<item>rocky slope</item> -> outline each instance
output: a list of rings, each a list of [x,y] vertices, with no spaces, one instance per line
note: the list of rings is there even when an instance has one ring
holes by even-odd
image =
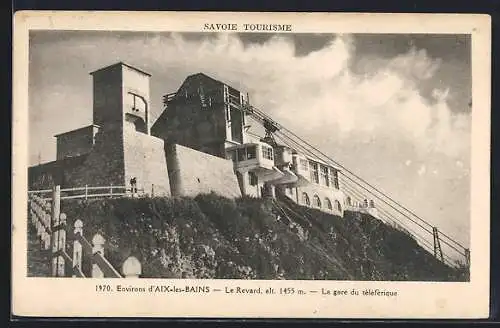
[[[436,281],[461,281],[469,279],[465,272],[445,266],[418,245],[409,235],[370,216],[347,211],[343,219],[317,210],[299,206],[284,199],[279,200],[243,198],[232,200],[211,194],[188,198],[128,198],[84,201],[78,200],[63,201],[62,209],[68,216],[68,241],[72,236],[72,224],[79,217],[84,223],[84,234],[89,241],[95,233],[100,232],[106,239],[106,257],[119,270],[124,260],[131,255],[137,256],[143,266],[142,277],[167,278],[283,279],[391,280]],[[90,263],[84,262],[83,270],[89,273]]]

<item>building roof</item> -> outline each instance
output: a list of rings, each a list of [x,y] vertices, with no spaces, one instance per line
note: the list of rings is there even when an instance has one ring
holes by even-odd
[[[226,85],[230,86],[228,84],[223,82],[223,81],[218,80],[202,72],[197,72],[199,73],[192,74],[187,77],[186,80],[191,77],[197,76],[201,76],[205,78],[209,79],[217,83]]]
[[[186,82],[195,77],[199,76],[212,81],[218,84],[226,85],[228,85],[223,82],[211,77],[208,75],[202,72],[198,72],[187,76],[184,80],[179,87],[176,92],[170,93],[170,94],[174,95],[179,92],[185,84]],[[151,127],[153,131],[160,125],[163,123],[161,122],[165,119],[164,115],[165,116],[167,111],[168,110],[164,109],[152,124]]]
[[[200,76],[206,79],[208,79],[218,84],[221,84],[227,86],[240,92],[242,91],[233,86],[225,82],[212,77],[202,72],[197,72],[199,73],[192,74],[186,77],[186,78],[179,88],[180,89],[184,83],[184,82],[193,77]]]
[[[97,70],[89,73],[91,75],[98,72],[109,69],[116,66],[125,66],[131,69],[143,74],[147,76],[151,76],[151,74],[144,71],[136,67],[126,63],[122,61],[119,62],[105,67],[104,67]]]
[[[65,168],[73,168],[83,164],[89,154],[88,153],[79,155],[75,156],[67,157],[61,159],[57,159],[53,161],[37,164],[29,166],[29,172],[35,172],[38,170],[45,170],[48,168],[60,168],[61,166]]]
[[[60,136],[68,134],[77,132],[81,130],[87,129],[91,127],[101,128],[100,127],[99,125],[91,124],[80,128],[79,128],[65,132],[54,135],[56,138]]]

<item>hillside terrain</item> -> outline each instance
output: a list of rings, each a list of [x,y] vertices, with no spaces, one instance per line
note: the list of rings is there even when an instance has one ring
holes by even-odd
[[[91,200],[63,200],[62,207],[68,218],[68,240],[72,239],[72,227],[75,220],[79,218],[84,222],[84,234],[89,241],[97,231],[106,238],[105,257],[119,270],[127,256],[134,255],[141,261],[143,268],[142,277],[157,278],[291,279],[434,281],[464,281],[469,279],[465,271],[447,267],[418,245],[410,235],[368,215],[347,211],[343,219],[314,209],[302,207],[283,198],[278,200],[246,198],[232,200],[213,194],[205,194],[192,198],[126,198]],[[30,230],[28,259],[38,259],[28,266],[29,276],[39,276],[49,272],[39,259],[43,258],[34,241],[34,233]],[[89,272],[91,263],[83,262],[83,272]],[[71,254],[71,244],[67,252]]]

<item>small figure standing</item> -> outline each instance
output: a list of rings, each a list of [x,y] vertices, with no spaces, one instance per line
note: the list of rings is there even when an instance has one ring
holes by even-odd
[[[136,177],[132,177],[134,178],[131,178],[130,183],[131,187],[131,191],[132,195],[135,195],[137,192],[137,181]]]

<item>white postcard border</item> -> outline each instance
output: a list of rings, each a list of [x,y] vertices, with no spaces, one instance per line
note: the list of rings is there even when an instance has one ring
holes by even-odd
[[[489,316],[489,290],[490,152],[491,44],[490,17],[486,15],[444,14],[359,14],[265,13],[95,12],[46,12],[24,11],[15,14],[13,60],[13,142],[12,275],[13,289],[12,304],[13,314],[22,316],[107,317],[115,316],[154,317],[248,317],[371,318],[484,318]],[[27,278],[26,237],[27,226],[26,209],[27,164],[28,98],[28,31],[38,29],[53,30],[201,31],[203,23],[216,21],[237,23],[269,23],[292,24],[294,33],[466,33],[472,35],[472,71],[473,99],[471,185],[471,281],[467,283],[408,282],[284,281],[229,280],[87,279]],[[227,287],[246,287],[312,289],[373,289],[397,291],[398,297],[360,296],[342,297],[315,295],[296,296],[270,295],[242,295],[221,293],[199,294],[105,293],[95,292],[98,284],[143,286],[147,288],[151,285],[205,285],[223,290]]]

